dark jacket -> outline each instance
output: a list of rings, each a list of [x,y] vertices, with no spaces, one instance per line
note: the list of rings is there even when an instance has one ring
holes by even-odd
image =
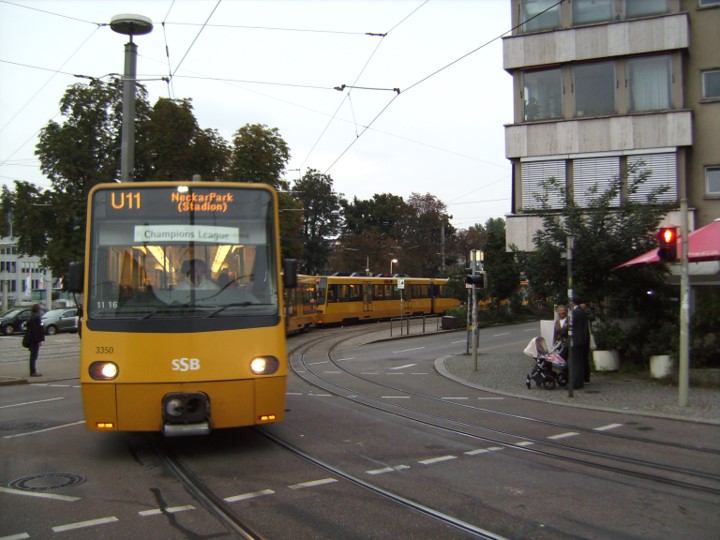
[[[576,347],[589,345],[589,334],[588,317],[586,311],[581,306],[577,305],[572,308],[572,341],[571,346]]]
[[[37,314],[32,314],[28,321],[26,329],[26,333],[28,337],[27,341],[32,344],[36,344],[45,341],[45,333],[42,324],[41,320],[41,316]]]

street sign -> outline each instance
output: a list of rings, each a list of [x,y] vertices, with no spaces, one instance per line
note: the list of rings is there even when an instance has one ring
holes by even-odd
[[[397,283],[397,289],[399,290],[403,290],[404,288],[404,279],[402,278],[398,278]]]

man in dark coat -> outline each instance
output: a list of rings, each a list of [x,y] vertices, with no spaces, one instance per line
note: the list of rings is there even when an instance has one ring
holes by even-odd
[[[36,364],[39,353],[40,346],[45,339],[45,333],[41,321],[42,309],[39,303],[32,306],[32,313],[26,327],[26,335],[25,339],[29,346],[30,354],[29,362],[30,364],[30,377],[38,377],[43,375],[36,371]]]
[[[571,353],[570,357],[572,362],[571,371],[572,380],[570,382],[572,389],[582,388],[585,382],[589,382],[590,369],[589,366],[589,335],[588,316],[586,311],[581,305],[581,300],[577,297],[573,297],[572,302],[572,324]]]

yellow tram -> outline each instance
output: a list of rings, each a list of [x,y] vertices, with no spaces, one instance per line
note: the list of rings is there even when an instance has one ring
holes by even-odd
[[[316,277],[317,311],[316,319],[318,325],[343,324],[405,316],[435,314],[440,314],[459,305],[459,300],[445,296],[445,288],[448,278],[333,276]]]
[[[71,290],[84,292],[80,380],[87,430],[161,431],[167,435],[205,434],[214,429],[283,421],[287,367],[279,239],[277,193],[264,184],[192,182],[155,182],[97,185],[89,195],[85,264],[72,265],[69,277]],[[297,273],[293,260],[284,265],[285,285],[293,288]]]

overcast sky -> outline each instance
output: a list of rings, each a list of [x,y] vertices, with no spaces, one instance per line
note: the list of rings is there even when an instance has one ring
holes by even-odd
[[[293,180],[310,167],[332,176],[335,191],[349,198],[369,199],[376,193],[391,193],[406,198],[412,193],[430,193],[446,203],[456,228],[466,228],[509,213],[511,189],[510,165],[504,156],[504,125],[512,121],[512,79],[502,68],[502,45],[499,37],[510,30],[510,0],[147,0],[143,1],[95,0],[0,0],[0,182],[11,185],[16,178],[50,188],[34,154],[38,133],[51,120],[62,122],[58,103],[69,85],[87,80],[76,76],[101,77],[124,72],[124,46],[128,38],[112,31],[108,24],[114,15],[139,14],[153,20],[153,33],[133,38],[138,47],[137,71],[154,104],[158,97],[191,98],[200,127],[216,129],[230,142],[234,132],[245,124],[259,123],[278,130],[292,152],[286,179]],[[357,87],[341,91],[333,89],[342,85]]]

